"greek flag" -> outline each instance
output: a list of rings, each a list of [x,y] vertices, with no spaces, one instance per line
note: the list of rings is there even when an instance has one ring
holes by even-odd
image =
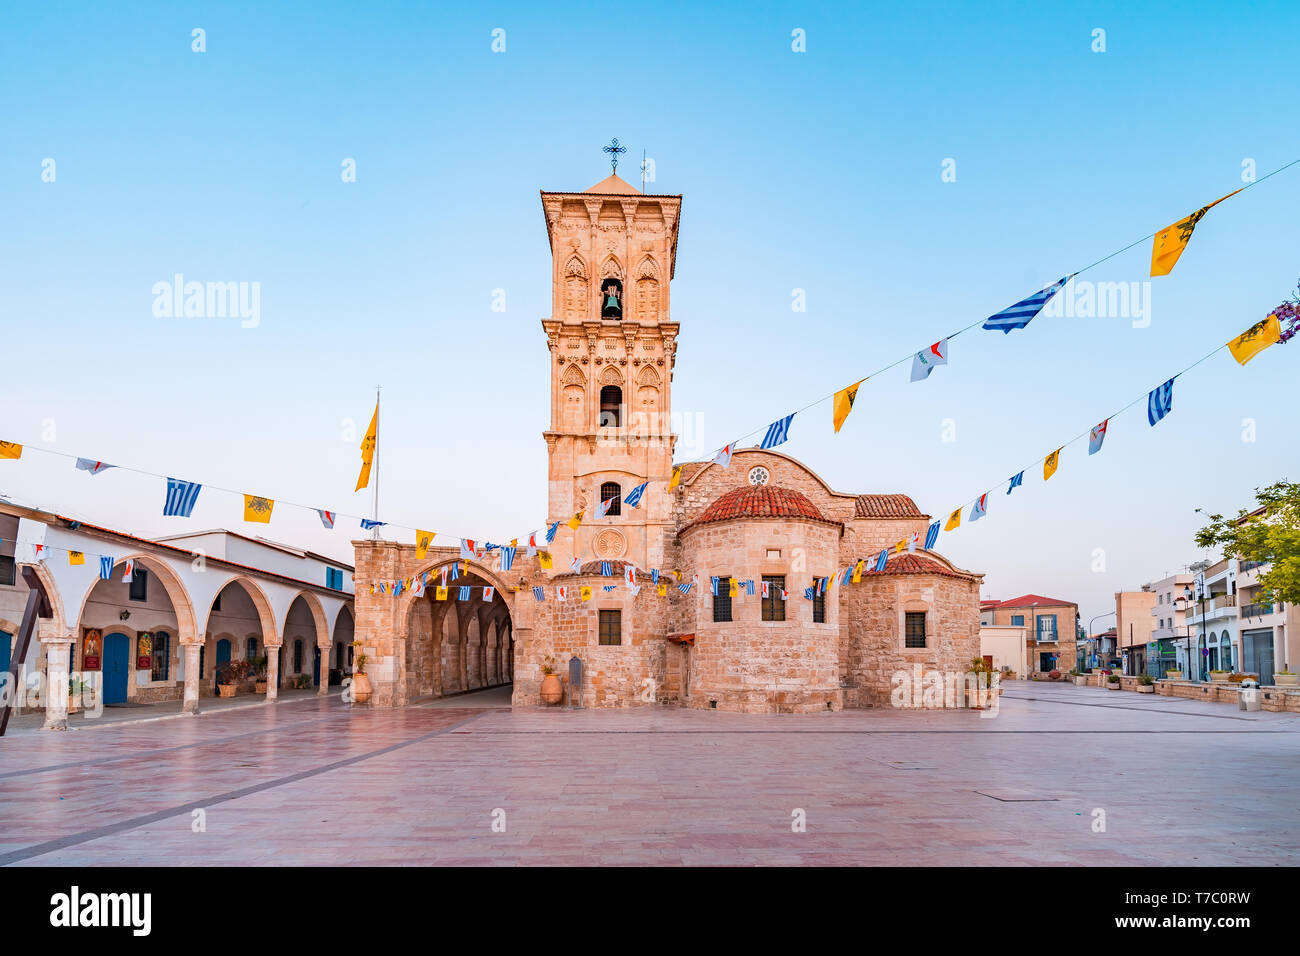
[[[99,577],[103,580],[110,580],[115,563],[115,559],[111,556],[100,556],[100,570]]]
[[[603,590],[608,593],[616,589],[617,585],[604,585]]]
[[[516,554],[518,550],[516,546],[501,546],[500,570],[507,571],[511,569]]]
[[[652,583],[656,585],[659,583],[659,569],[652,569],[651,572]]]
[[[876,571],[884,571],[886,568],[889,552],[888,547],[879,553],[874,569]]]
[[[928,527],[924,546],[926,550],[932,550],[937,540],[940,530],[941,522],[935,521]]]
[[[362,518],[360,521],[360,525],[363,530],[369,530],[386,525],[386,522],[375,520]]]
[[[690,593],[694,582],[682,582],[677,587],[680,593],[686,595]]]
[[[1006,493],[1008,495],[1017,487],[1022,486],[1024,473],[1023,470],[1010,478],[1010,483]]]
[[[468,601],[471,597],[471,586],[460,586],[458,599],[462,601]]]
[[[548,544],[553,542],[560,522],[558,521],[549,526],[545,534],[545,539]]]
[[[981,327],[988,330],[1001,330],[1005,333],[1025,327],[1042,309],[1045,305],[1074,275],[1071,274],[1046,287],[1040,291],[989,317]]]
[[[804,594],[805,598],[809,600],[813,600],[814,596],[814,588],[810,586],[811,587],[806,588]]]
[[[1172,392],[1174,380],[1172,378],[1165,383],[1150,392],[1148,398],[1148,415],[1149,423],[1152,427],[1172,410]]]
[[[788,440],[790,424],[795,413],[791,414],[770,424],[760,445],[761,449],[769,449],[779,445]]]
[[[717,596],[719,593],[719,586],[720,578],[717,576],[711,576],[711,591],[712,595]]]
[[[538,586],[534,586],[532,589],[536,601],[541,602],[545,602],[545,592],[544,587]]]
[[[460,574],[460,562],[458,561],[450,565],[449,568],[444,568],[444,574],[447,575],[447,580],[455,580],[459,578]]]
[[[187,482],[172,478],[168,478],[164,512],[164,516],[175,516],[190,517],[202,486],[195,482]]]
[[[602,561],[600,565],[600,572],[602,576],[612,576],[612,562],[608,561]]]
[[[751,596],[755,594],[755,582],[751,579],[744,582],[746,593]]]
[[[644,482],[629,491],[623,498],[623,503],[630,507],[638,507],[647,486],[649,482]]]

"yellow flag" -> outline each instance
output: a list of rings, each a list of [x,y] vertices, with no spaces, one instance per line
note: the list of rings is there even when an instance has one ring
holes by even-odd
[[[865,561],[861,559],[855,563],[852,579],[852,583],[859,583],[865,566]]]
[[[944,527],[944,531],[950,531],[955,529],[960,525],[961,519],[961,507],[951,513]]]
[[[428,550],[436,533],[417,529],[416,534],[416,555],[417,559],[424,559],[427,555]]]
[[[660,596],[666,596],[667,592],[667,583],[660,583],[657,587],[657,594]]]
[[[2,441],[0,441],[0,459],[20,459],[23,446],[20,444]]]
[[[547,551],[539,551],[538,553],[539,565],[541,569],[548,570],[553,569],[553,559],[551,553]]]
[[[580,600],[587,601],[591,599],[592,595],[592,590],[591,586],[582,586],[580,589]]]
[[[1167,275],[1171,272],[1190,239],[1194,229],[1210,208],[1242,191],[1239,189],[1204,207],[1157,233],[1154,239],[1151,267],[1152,277]]]
[[[856,383],[835,393],[833,404],[834,429],[837,434],[853,406],[859,386],[867,379],[863,378]]]
[[[1044,461],[1044,481],[1050,479],[1057,470],[1059,466],[1059,456],[1063,446],[1047,456]]]
[[[583,517],[584,511],[579,511],[566,523],[570,528],[576,530],[580,525]]]
[[[676,581],[680,581],[682,577],[682,574],[680,570],[674,569],[672,573]]]
[[[670,492],[679,484],[683,465],[677,465],[673,467],[669,485],[667,490]]]
[[[84,553],[79,551],[68,551],[69,561],[69,565],[84,565],[85,563]]]
[[[733,577],[729,579],[729,596],[734,598],[738,596],[739,590],[738,580]]]
[[[244,494],[244,522],[269,523],[274,505],[274,500],[262,497]]]
[[[1234,359],[1243,366],[1254,356],[1279,340],[1281,333],[1280,322],[1276,314],[1271,314],[1264,320],[1257,323],[1227,344]]]
[[[447,601],[448,588],[445,586],[436,586],[435,599],[438,601]]]
[[[360,447],[362,460],[362,465],[355,491],[367,487],[369,482],[377,441],[377,426],[378,406],[377,402],[371,422]]]

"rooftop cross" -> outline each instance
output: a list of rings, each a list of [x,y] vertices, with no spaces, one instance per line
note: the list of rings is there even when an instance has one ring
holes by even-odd
[[[610,144],[603,147],[602,151],[610,154],[612,170],[616,174],[618,159],[620,154],[627,152],[626,147],[621,146],[617,138],[613,138]]]

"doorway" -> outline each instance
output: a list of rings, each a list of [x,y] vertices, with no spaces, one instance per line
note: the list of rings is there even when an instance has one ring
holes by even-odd
[[[128,670],[130,650],[130,640],[125,634],[113,633],[105,637],[103,647],[104,653],[102,665],[103,677],[103,704],[109,705],[126,703],[128,691]]]

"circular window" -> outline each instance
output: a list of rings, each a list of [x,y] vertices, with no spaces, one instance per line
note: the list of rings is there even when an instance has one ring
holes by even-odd
[[[768,470],[764,467],[760,466],[756,466],[749,471],[748,476],[749,483],[754,486],[762,486],[768,483],[770,476]]]

